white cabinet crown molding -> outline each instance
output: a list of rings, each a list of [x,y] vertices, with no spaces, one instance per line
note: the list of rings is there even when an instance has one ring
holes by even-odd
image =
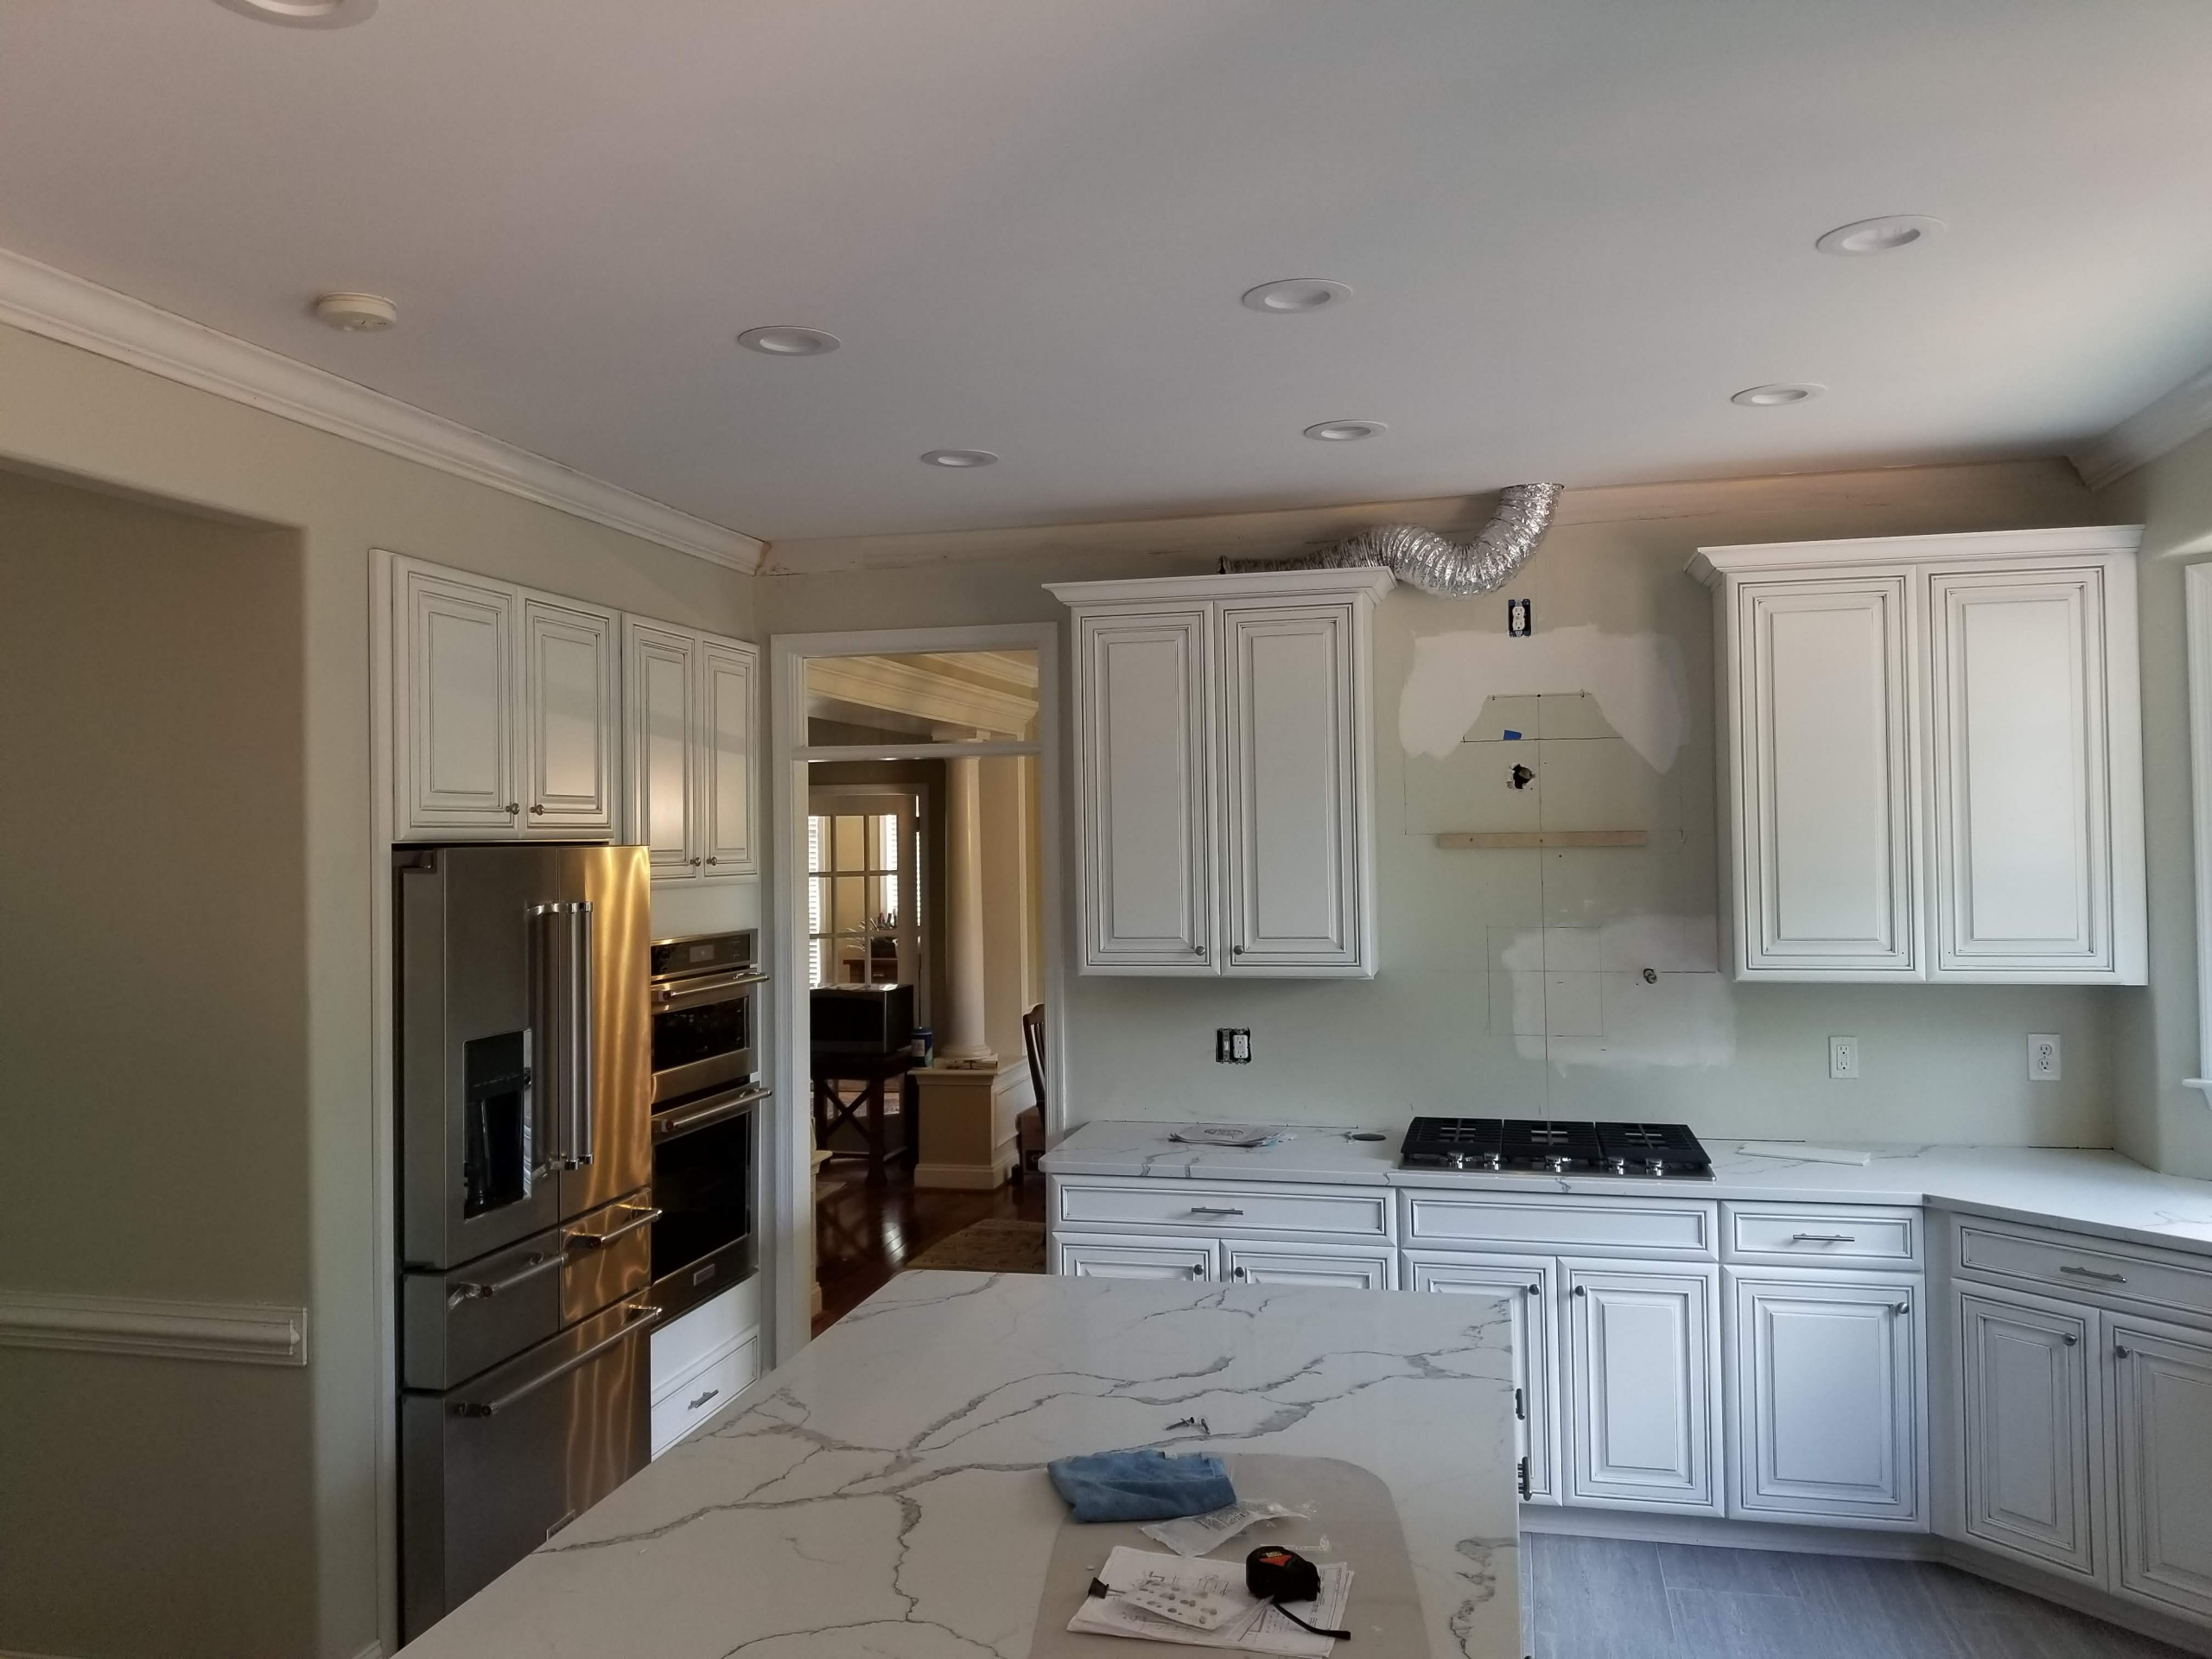
[[[747,574],[759,571],[766,543],[656,501],[334,374],[13,252],[0,249],[0,321],[190,386]]]
[[[2144,531],[2141,525],[2107,525],[1705,547],[1699,549],[1686,567],[1688,573],[1709,587],[1727,576],[1751,572],[1804,572],[1825,568],[2073,557],[2101,557],[2138,551]]]
[[[2204,368],[2124,419],[2105,433],[2084,443],[2069,457],[2085,484],[2093,490],[2100,489],[2212,428],[2212,367]]]
[[[230,1304],[0,1291],[0,1346],[111,1352],[160,1357],[217,1360],[304,1367],[307,1362],[307,1310],[303,1307],[254,1304]]]
[[[1395,578],[1381,566],[1247,572],[1209,576],[1158,577],[1045,584],[1046,589],[1067,605],[1122,605],[1154,601],[1171,605],[1210,599],[1290,601],[1306,596],[1337,598],[1362,594],[1378,599],[1395,587]]]

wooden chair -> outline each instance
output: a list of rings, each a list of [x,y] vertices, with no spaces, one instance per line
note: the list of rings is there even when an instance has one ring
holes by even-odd
[[[1016,1116],[1017,1158],[1013,1173],[1016,1186],[1024,1185],[1027,1173],[1033,1167],[1046,1148],[1043,1109],[1046,1097],[1044,1060],[1044,1007],[1040,1004],[1024,1014],[1021,1020],[1025,1047],[1036,1103]]]

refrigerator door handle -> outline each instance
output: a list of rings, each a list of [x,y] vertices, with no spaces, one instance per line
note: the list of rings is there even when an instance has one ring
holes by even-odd
[[[569,1248],[600,1249],[661,1219],[664,1213],[661,1207],[624,1205],[621,1210],[628,1218],[620,1224],[604,1232],[595,1233],[577,1231],[566,1234],[565,1242]]]
[[[488,1418],[516,1404],[621,1344],[628,1342],[658,1322],[662,1316],[660,1308],[632,1304],[625,1309],[628,1319],[623,1328],[524,1382],[487,1400],[454,1402],[448,1408],[453,1415],[471,1418]]]
[[[569,1167],[583,1167],[593,1163],[594,1124],[593,1030],[595,1013],[594,943],[592,905],[588,899],[569,906],[570,981],[564,1046],[570,1069],[569,1097],[575,1130],[569,1142]]]
[[[574,1167],[565,1133],[571,1108],[567,1097],[570,1080],[565,1052],[563,999],[567,974],[563,957],[565,943],[564,905],[550,903],[531,906],[526,913],[530,1010],[529,1058],[534,1124],[542,1127],[544,1173],[560,1166]]]

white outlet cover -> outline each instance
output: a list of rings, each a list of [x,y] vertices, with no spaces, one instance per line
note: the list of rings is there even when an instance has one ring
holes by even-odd
[[[2058,1081],[2062,1076],[2062,1047],[2060,1036],[2055,1033],[2031,1033],[2027,1038],[2028,1077],[2031,1081]]]
[[[1857,1080],[1859,1076],[1859,1039],[1855,1036],[1834,1036],[1829,1039],[1828,1074],[1831,1080]]]

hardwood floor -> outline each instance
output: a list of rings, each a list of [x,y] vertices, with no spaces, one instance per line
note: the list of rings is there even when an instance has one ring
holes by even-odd
[[[1533,1659],[2188,1659],[2177,1649],[1938,1564],[1654,1544],[1531,1534],[1523,1537],[1523,1606]]]
[[[816,1186],[817,1266],[824,1303],[813,1327],[817,1336],[899,1272],[907,1260],[976,1221],[994,1217],[1017,1217],[1041,1222],[1045,1219],[1045,1179],[1033,1173],[1020,1190],[1007,1185],[989,1192],[915,1188],[905,1169],[893,1168],[882,1186],[868,1187],[860,1161],[839,1160],[825,1166]]]

